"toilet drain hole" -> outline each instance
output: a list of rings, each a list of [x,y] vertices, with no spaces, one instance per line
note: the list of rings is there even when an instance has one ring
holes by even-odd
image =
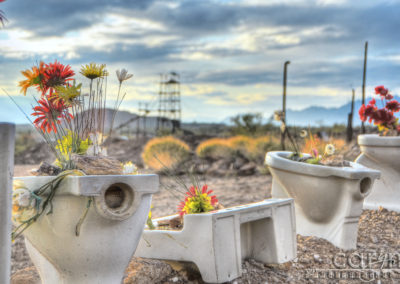
[[[112,209],[116,209],[121,207],[124,202],[125,198],[126,198],[125,193],[125,192],[120,186],[114,185],[107,189],[105,193],[105,201],[107,206]]]
[[[372,182],[370,178],[365,178],[361,180],[360,185],[360,190],[361,194],[365,194],[368,193],[371,187]]]

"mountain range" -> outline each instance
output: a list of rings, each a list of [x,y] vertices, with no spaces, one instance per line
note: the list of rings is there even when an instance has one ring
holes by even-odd
[[[336,124],[347,124],[348,115],[351,109],[351,101],[343,106],[336,107],[311,106],[301,110],[287,110],[287,121],[289,125],[300,126],[330,126]],[[17,107],[9,104],[9,98],[0,97],[0,122],[12,122],[18,124],[26,124],[28,121]],[[157,118],[155,117],[148,117],[145,122],[140,119],[135,121],[136,114],[125,111],[119,111],[114,122],[115,128],[129,121],[133,121],[126,126],[136,129],[138,123],[143,128],[146,122],[146,127],[151,129],[156,126]],[[361,122],[359,118],[358,111],[361,105],[361,100],[356,100],[354,108],[353,125],[359,125]],[[23,101],[17,101],[28,115],[31,113],[31,105]],[[110,117],[112,115],[108,109],[106,117]],[[395,96],[396,100],[400,101],[400,96]],[[370,98],[366,98],[366,102],[368,102]],[[377,101],[379,107],[381,102]]]
[[[287,122],[289,125],[304,126],[309,126],[307,125],[316,126],[330,126],[336,124],[343,124],[347,125],[348,115],[351,110],[351,102],[336,108],[330,108],[319,106],[313,106],[300,110],[292,110],[288,109],[287,114]],[[354,107],[353,124],[354,126],[362,124],[359,116],[358,111],[361,106],[361,100],[356,100]],[[400,101],[400,97],[395,95],[394,99]],[[377,99],[377,106],[381,107],[380,101]],[[369,103],[370,98],[367,98],[365,103]]]

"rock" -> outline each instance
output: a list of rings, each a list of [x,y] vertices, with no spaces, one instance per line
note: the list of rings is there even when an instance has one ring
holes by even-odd
[[[173,270],[170,265],[165,262],[158,260],[138,258],[133,258],[128,267],[126,271],[126,276],[123,282],[125,284],[138,284],[159,283],[163,283],[163,280],[170,278],[173,274]]]
[[[314,256],[313,257],[316,262],[321,263],[323,262],[321,259],[320,255],[318,254],[314,254]]]
[[[233,163],[233,169],[237,170],[241,168],[248,163],[248,160],[244,158],[240,157],[236,157]]]
[[[255,173],[257,166],[254,162],[250,162],[244,165],[238,170],[237,175],[244,176],[249,175],[253,175]]]
[[[350,167],[350,163],[344,159],[343,155],[332,155],[334,156],[329,156],[321,160],[320,163],[323,165],[335,167]]]
[[[61,168],[58,167],[50,164],[46,162],[42,162],[39,167],[39,169],[31,171],[32,174],[38,176],[55,176],[62,172]]]
[[[32,266],[18,271],[12,275],[11,280],[11,284],[41,284],[41,280],[35,268],[35,267]]]
[[[207,171],[207,174],[209,174],[217,176],[225,176],[228,174],[231,163],[230,161],[224,159],[220,159],[220,160],[215,161]]]
[[[113,158],[100,156],[92,156],[78,155],[74,154],[76,155],[72,155],[72,161],[76,164],[77,168],[83,171],[88,175],[121,175],[123,171],[123,166],[120,161]]]

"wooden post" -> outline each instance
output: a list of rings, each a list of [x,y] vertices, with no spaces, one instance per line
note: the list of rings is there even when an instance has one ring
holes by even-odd
[[[347,142],[349,143],[352,141],[353,137],[353,129],[352,125],[353,119],[354,109],[355,95],[355,91],[356,90],[352,89],[352,96],[351,111],[348,115],[348,119],[347,134]]]
[[[15,132],[15,125],[7,123],[0,123],[0,202],[0,283],[5,284],[10,283],[11,261],[11,231],[12,227],[11,222],[11,207],[12,185],[14,162]]]
[[[365,44],[364,61],[363,72],[363,76],[362,93],[362,104],[365,104],[365,93],[366,77],[367,59],[368,45],[368,41],[366,41]],[[361,129],[362,134],[366,133],[365,132],[365,126],[363,121],[362,120]]]
[[[286,61],[284,64],[283,84],[283,98],[282,105],[283,117],[282,122],[286,124],[285,125],[287,128],[286,121],[286,95],[287,77],[287,67],[289,63],[290,65],[290,61]],[[286,131],[281,131],[281,146],[282,150],[285,150],[285,141]]]

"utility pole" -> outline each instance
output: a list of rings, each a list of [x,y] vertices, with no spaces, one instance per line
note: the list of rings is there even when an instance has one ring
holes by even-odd
[[[355,96],[355,91],[353,87],[352,92],[352,96],[351,111],[348,115],[348,119],[347,134],[347,142],[349,143],[352,141],[353,137],[353,129],[352,125],[353,119],[354,108]]]
[[[289,63],[290,65],[290,61],[286,61],[284,64],[283,84],[283,95],[282,108],[283,116],[282,121],[285,125],[285,127],[287,127],[286,122],[286,95],[287,77],[287,67]],[[286,131],[282,131],[281,129],[281,146],[282,150],[285,150],[285,141]]]
[[[362,93],[362,104],[365,104],[365,93],[366,77],[367,59],[368,45],[368,41],[366,41],[365,44],[364,61],[363,72],[363,76]],[[362,120],[361,129],[362,134],[366,133],[365,132],[365,126],[363,121]]]

